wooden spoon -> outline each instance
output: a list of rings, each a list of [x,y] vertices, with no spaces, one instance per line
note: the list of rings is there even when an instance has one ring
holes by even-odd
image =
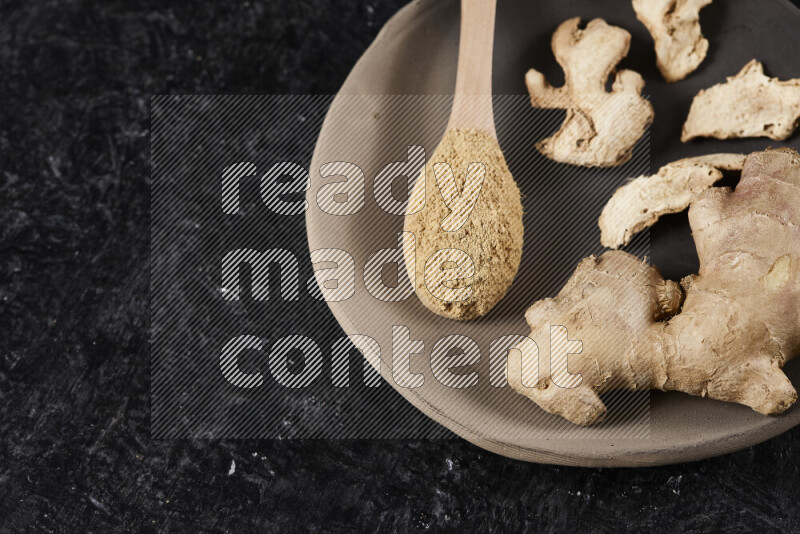
[[[445,135],[426,165],[425,172],[416,183],[409,200],[404,227],[403,247],[407,271],[421,302],[430,310],[445,317],[462,320],[473,319],[487,314],[507,292],[517,272],[521,258],[523,238],[522,211],[520,195],[498,144],[493,116],[491,86],[495,0],[462,0],[461,36],[454,101]]]

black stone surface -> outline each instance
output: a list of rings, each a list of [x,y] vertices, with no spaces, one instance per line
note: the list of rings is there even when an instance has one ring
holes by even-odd
[[[754,448],[699,463],[638,470],[579,469],[526,464],[489,454],[461,440],[419,441],[154,441],[150,439],[148,330],[149,186],[149,97],[161,93],[334,93],[353,64],[402,1],[349,2],[342,1],[127,2],[3,0],[0,4],[0,528],[1,532],[173,532],[478,530],[529,531],[800,531],[799,428]]]

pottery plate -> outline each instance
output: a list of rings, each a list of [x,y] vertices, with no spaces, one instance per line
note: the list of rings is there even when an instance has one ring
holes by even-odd
[[[496,117],[499,142],[524,195],[525,247],[520,271],[506,298],[487,316],[472,322],[450,321],[432,314],[413,296],[395,303],[373,297],[358,276],[353,297],[328,304],[347,335],[367,335],[380,343],[383,376],[392,376],[392,326],[405,326],[413,339],[424,341],[424,351],[410,359],[411,370],[425,376],[423,386],[411,388],[392,385],[419,410],[467,440],[490,451],[528,461],[581,466],[627,466],[654,465],[696,460],[734,451],[770,438],[800,423],[800,408],[796,405],[780,417],[765,417],[743,406],[675,393],[652,392],[644,401],[645,420],[633,433],[622,432],[631,422],[617,419],[586,429],[577,429],[504,387],[492,386],[488,358],[491,340],[501,335],[528,334],[523,315],[527,306],[539,299],[555,295],[581,258],[600,251],[595,221],[610,192],[627,178],[680,158],[714,152],[750,152],[772,146],[800,146],[798,133],[784,143],[761,139],[680,143],[680,131],[695,93],[725,80],[754,58],[764,62],[767,74],[784,79],[800,77],[796,51],[800,49],[800,11],[786,1],[717,0],[700,13],[703,32],[710,42],[708,58],[683,82],[666,84],[656,69],[652,39],[636,17],[629,0],[499,0],[497,13],[493,76]],[[396,96],[401,95],[447,95],[453,92],[458,48],[459,6],[455,0],[424,0],[411,3],[393,17],[354,67],[327,115],[313,158],[307,227],[310,250],[337,248],[350,253],[360,274],[371,254],[396,246],[403,218],[378,207],[372,187],[375,174],[389,162],[407,160],[406,144],[420,144],[431,153],[443,133],[449,110],[447,96]],[[632,33],[631,51],[619,67],[636,70],[646,79],[645,91],[655,107],[655,120],[647,139],[640,143],[633,161],[617,170],[577,169],[547,161],[535,152],[534,143],[558,126],[563,111],[539,116],[525,102],[524,73],[530,68],[540,69],[555,86],[564,82],[549,45],[552,32],[563,21],[579,15],[585,21],[599,17]],[[684,214],[664,218],[631,252],[647,256],[669,278],[678,279],[697,270],[697,258]],[[438,339],[454,334],[468,336],[480,347],[481,359],[463,371],[477,373],[478,382],[470,388],[444,388],[431,373],[430,353]],[[323,163],[346,160],[354,163],[365,173],[363,187],[343,194],[363,195],[363,207],[351,215],[327,213],[318,207],[320,188],[341,178],[321,178],[318,170]],[[796,387],[800,387],[800,366],[791,361],[785,370]]]

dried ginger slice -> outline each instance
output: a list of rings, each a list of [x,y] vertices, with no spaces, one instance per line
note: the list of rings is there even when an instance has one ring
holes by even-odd
[[[699,194],[710,188],[723,177],[722,170],[732,171],[741,170],[745,160],[745,155],[721,153],[682,159],[668,164],[660,168],[655,176],[641,176],[634,179],[616,191],[604,208],[599,219],[599,226],[601,230],[601,242],[604,246],[616,249],[623,245],[627,245],[635,234],[652,225],[664,214],[675,213],[685,210]]]
[[[709,44],[702,34],[699,19],[699,13],[702,8],[710,4],[713,0],[633,0],[632,4],[639,20],[645,25],[655,42],[657,65],[666,81],[675,82],[683,79],[700,65],[706,56]]]
[[[775,140],[785,140],[792,134],[800,117],[800,78],[784,81],[766,76],[762,64],[754,58],[736,76],[728,78],[726,82],[701,91],[695,96],[687,119],[684,125],[681,139],[685,142],[698,137],[712,137],[720,139],[755,137],[765,137]]]
[[[631,158],[633,148],[653,119],[653,108],[649,101],[640,95],[645,83],[638,73],[628,70],[617,71],[611,92],[606,91],[606,82],[618,63],[628,54],[631,35],[624,29],[609,25],[601,19],[594,19],[583,29],[579,28],[580,18],[573,18],[562,23],[553,35],[551,45],[555,56],[565,73],[565,86],[553,88],[539,71],[532,69],[527,72],[525,80],[533,108],[564,109],[568,112],[559,132],[535,145],[544,156],[559,162],[577,165],[608,167],[623,164]]]

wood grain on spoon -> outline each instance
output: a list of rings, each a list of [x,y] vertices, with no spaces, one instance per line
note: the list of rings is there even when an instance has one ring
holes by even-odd
[[[492,102],[492,61],[496,4],[496,0],[461,0],[461,25],[456,83],[453,105],[447,129],[462,128],[471,128],[484,131],[496,139]]]

